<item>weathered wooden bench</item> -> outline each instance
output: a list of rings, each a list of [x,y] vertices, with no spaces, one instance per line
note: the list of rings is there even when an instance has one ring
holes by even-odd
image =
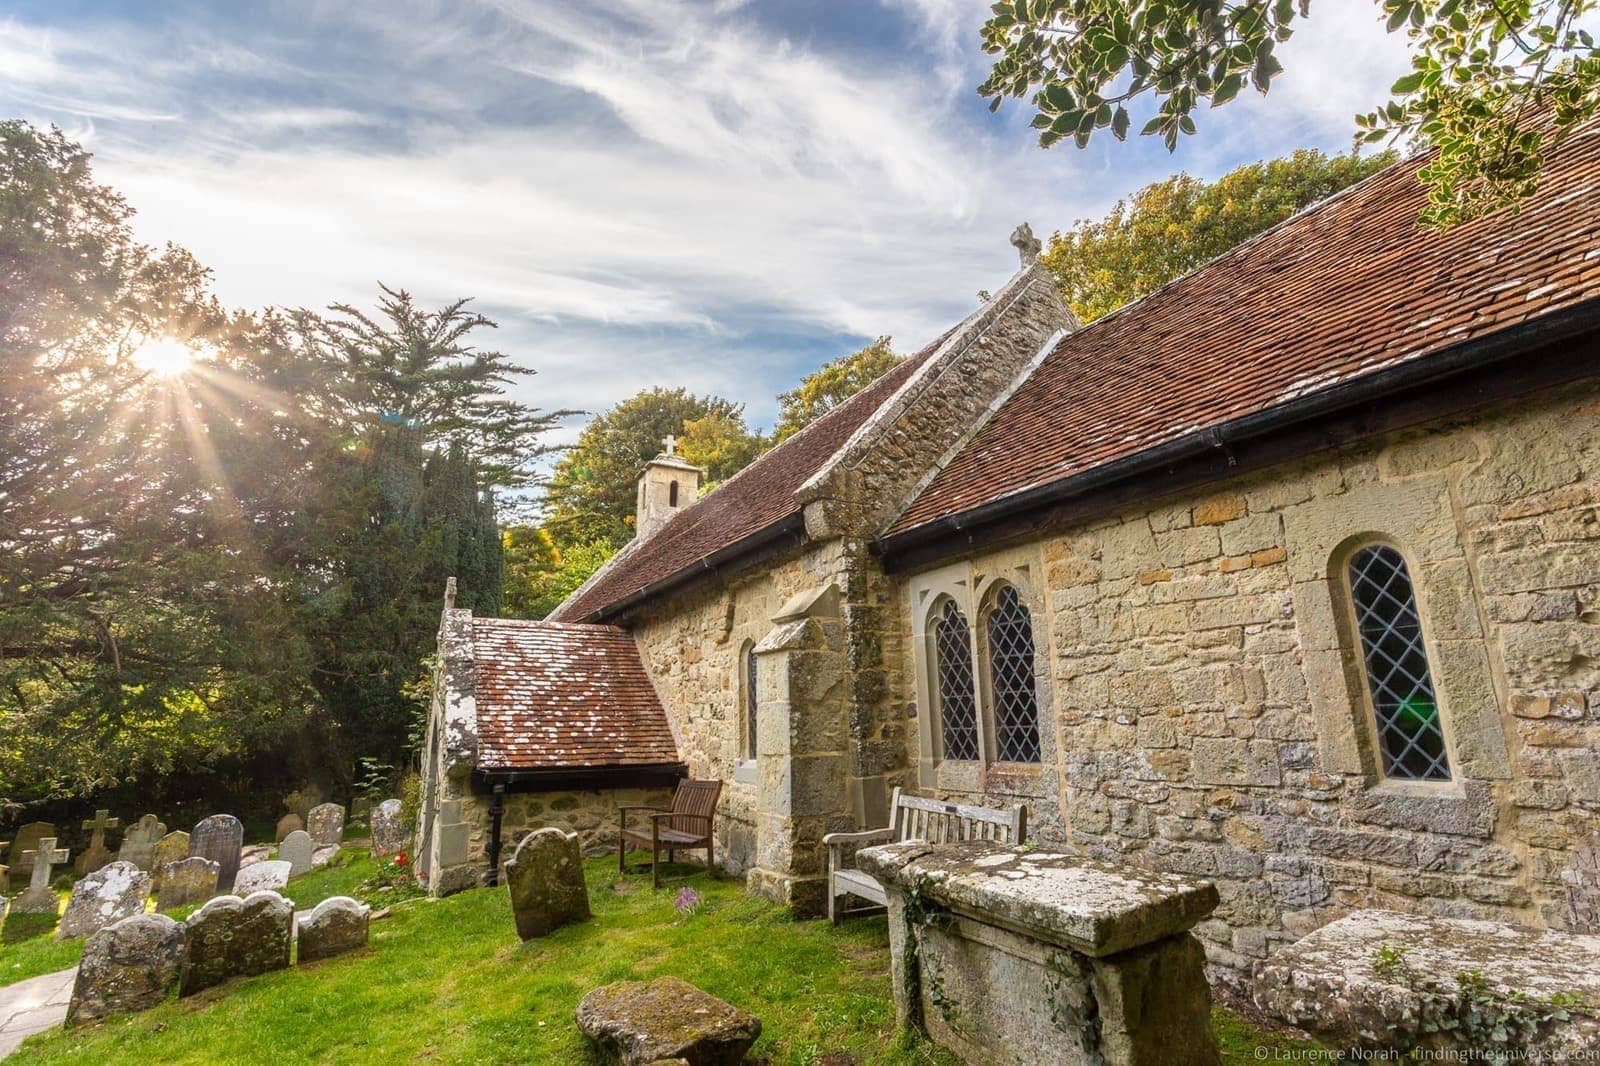
[[[1023,805],[1000,810],[908,795],[897,787],[892,794],[889,827],[864,831],[829,833],[822,840],[828,851],[829,918],[835,923],[852,914],[874,913],[886,904],[886,890],[873,876],[854,868],[854,851],[862,847],[913,839],[936,843],[982,840],[1019,845],[1025,843],[1027,814]],[[872,902],[875,906],[842,909],[839,901],[853,895]]]
[[[619,872],[627,872],[625,857],[629,844],[651,850],[652,887],[659,887],[659,854],[665,849],[669,862],[673,861],[675,851],[705,848],[707,871],[714,870],[714,816],[722,785],[720,781],[680,780],[677,785],[670,810],[644,806],[619,806],[620,819],[618,855]],[[628,826],[628,815],[636,811],[649,812],[650,826],[648,830]]]

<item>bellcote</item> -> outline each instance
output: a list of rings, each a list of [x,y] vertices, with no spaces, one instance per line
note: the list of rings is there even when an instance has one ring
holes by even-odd
[[[647,463],[637,482],[636,511],[636,537],[641,540],[650,536],[674,515],[695,502],[704,471],[675,454],[676,438],[669,435],[664,442],[666,450]]]

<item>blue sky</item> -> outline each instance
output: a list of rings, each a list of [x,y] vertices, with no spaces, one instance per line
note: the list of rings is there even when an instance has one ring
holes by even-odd
[[[771,425],[777,393],[822,362],[885,333],[910,352],[966,313],[1016,267],[1006,236],[1023,219],[1042,235],[1103,211],[1120,196],[1179,169],[1206,176],[1303,146],[1347,149],[1356,111],[1375,104],[1407,64],[1402,40],[1384,35],[1373,0],[1320,0],[1282,55],[1288,71],[1270,93],[1200,117],[1201,133],[1170,156],[1155,140],[1038,150],[1017,104],[991,116],[973,90],[987,69],[976,42],[987,5],[966,0],[797,0],[584,4],[515,0],[299,0],[214,4],[0,0],[0,114],[59,125],[96,152],[98,175],[130,198],[142,240],[184,244],[215,270],[218,294],[244,307],[371,303],[379,279],[435,304],[466,295],[502,326],[493,342],[539,373],[520,389],[540,406],[599,409],[651,384],[680,385],[745,401],[753,424]]]

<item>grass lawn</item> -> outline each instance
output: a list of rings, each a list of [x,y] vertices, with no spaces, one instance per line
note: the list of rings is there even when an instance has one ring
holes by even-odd
[[[618,879],[611,861],[597,859],[586,866],[595,919],[525,945],[517,942],[505,889],[471,891],[443,900],[404,901],[372,926],[372,943],[365,951],[247,980],[83,1030],[33,1039],[22,1052],[31,1063],[193,1063],[298,1062],[387,1063],[425,1059],[441,1063],[520,1062],[563,1064],[589,1061],[572,1016],[581,995],[601,983],[675,974],[762,1017],[764,1032],[751,1057],[776,1063],[950,1063],[950,1057],[933,1046],[895,1037],[885,919],[856,920],[837,929],[822,921],[794,921],[784,909],[745,894],[741,882],[698,874],[689,881],[705,898],[698,912],[680,916],[672,904],[681,881],[653,893],[646,877]],[[1241,1019],[1220,1010],[1216,1017],[1227,1063],[1258,1062],[1256,1047],[1302,1047],[1256,1031]],[[363,857],[347,868],[325,871],[296,882],[295,888],[344,879],[344,893],[371,870]],[[313,893],[290,892],[303,907]]]

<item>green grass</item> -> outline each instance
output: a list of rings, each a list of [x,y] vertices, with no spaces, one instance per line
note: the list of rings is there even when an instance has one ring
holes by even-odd
[[[77,965],[85,943],[81,937],[62,942],[54,941],[57,916],[11,913],[0,928],[0,985],[10,984]],[[327,898],[339,895],[360,896],[357,885],[375,875],[379,866],[363,849],[347,849],[339,853],[330,864],[296,879],[283,893],[301,909],[306,909]],[[197,904],[163,912],[180,921],[197,908]],[[61,891],[60,896],[62,909],[69,894]]]
[[[30,1063],[246,1063],[270,1056],[281,1062],[389,1063],[425,1059],[441,1063],[513,1062],[582,1063],[589,1059],[572,1015],[583,993],[611,981],[675,974],[762,1017],[764,1030],[751,1058],[789,1064],[814,1064],[830,1053],[848,1052],[863,1064],[945,1064],[953,1061],[944,1051],[894,1033],[886,923],[882,918],[852,921],[837,929],[822,921],[795,921],[783,908],[745,894],[739,881],[696,875],[689,881],[705,898],[699,912],[680,916],[672,904],[681,881],[652,892],[646,878],[632,875],[619,882],[612,864],[600,859],[586,866],[595,919],[523,945],[516,938],[505,889],[474,890],[443,900],[413,900],[395,905],[388,917],[372,925],[372,944],[362,952],[258,977],[84,1030],[36,1038],[25,1046]],[[1219,1030],[1240,1047],[1229,1063],[1256,1062],[1255,1047],[1291,1046],[1263,1036],[1235,1017],[1219,1011]],[[370,860],[359,856],[349,867],[322,872],[325,885],[356,876]],[[302,907],[312,894],[294,891]]]

